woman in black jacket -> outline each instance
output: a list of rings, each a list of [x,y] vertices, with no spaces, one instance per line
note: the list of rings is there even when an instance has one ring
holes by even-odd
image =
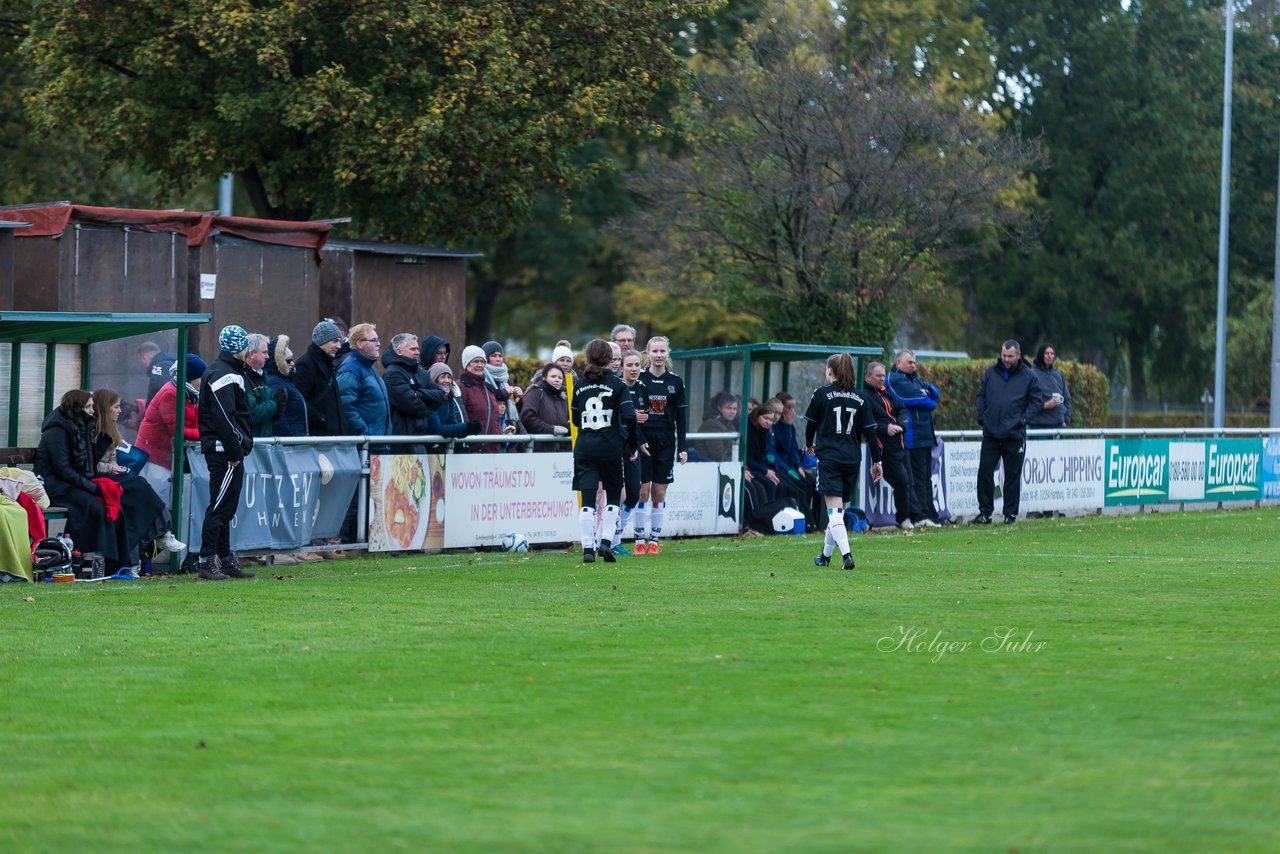
[[[119,563],[127,558],[127,542],[123,513],[113,522],[108,521],[106,508],[100,500],[101,488],[92,479],[97,476],[94,444],[97,433],[93,400],[88,390],[74,389],[64,394],[58,406],[44,421],[33,467],[34,473],[43,480],[46,492],[53,503],[67,508],[66,532],[71,536],[77,549],[86,554],[93,552],[101,553],[105,559]]]

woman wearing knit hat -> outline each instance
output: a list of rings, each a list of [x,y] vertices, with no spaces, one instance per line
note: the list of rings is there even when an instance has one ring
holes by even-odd
[[[505,414],[505,401],[499,399],[497,392],[486,380],[487,356],[482,348],[471,345],[463,349],[462,358],[463,372],[459,380],[466,417],[480,424],[480,433],[486,435],[496,435],[503,432],[501,419]],[[472,450],[481,453],[498,453],[501,449],[498,444],[487,443],[472,446]]]
[[[141,474],[168,505],[171,499],[172,450],[176,425],[179,394],[177,386],[177,362],[169,370],[169,381],[157,393],[148,406],[134,444],[147,453],[149,458]],[[183,435],[185,442],[199,442],[198,411],[199,389],[208,366],[197,354],[188,354],[185,359],[186,382],[181,397],[183,401]]]
[[[463,407],[461,392],[459,386],[454,383],[451,370],[445,362],[437,362],[432,364],[428,371],[431,381],[446,393],[446,399],[443,405],[430,411],[427,416],[425,435],[439,435],[448,438],[460,438],[481,433],[481,423],[476,420],[468,420]],[[427,453],[444,453],[448,448],[443,445],[431,445],[427,447]],[[469,449],[464,445],[457,445],[454,452],[465,452]]]

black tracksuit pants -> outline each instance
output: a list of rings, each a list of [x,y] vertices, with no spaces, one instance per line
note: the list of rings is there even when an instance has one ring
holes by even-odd
[[[237,510],[244,479],[244,463],[240,460],[233,465],[224,454],[214,452],[205,455],[209,470],[210,482],[210,498],[203,522],[200,555],[202,559],[232,555],[230,539],[230,527]]]
[[[1026,448],[1026,436],[1016,436],[999,439],[984,435],[982,440],[978,472],[977,495],[980,514],[989,517],[994,513],[994,478],[999,462],[1004,462],[1003,511],[1004,516],[1017,518],[1019,512],[1022,471]]]

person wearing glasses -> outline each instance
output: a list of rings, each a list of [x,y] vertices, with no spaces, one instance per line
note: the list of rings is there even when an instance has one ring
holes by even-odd
[[[388,435],[392,434],[389,400],[386,385],[375,367],[381,353],[381,344],[375,325],[361,322],[349,329],[350,355],[338,368],[337,377],[342,411],[348,435]]]

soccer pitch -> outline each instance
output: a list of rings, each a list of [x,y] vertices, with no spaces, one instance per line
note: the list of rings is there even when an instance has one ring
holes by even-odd
[[[256,581],[208,583],[185,577],[92,585],[5,585],[0,607],[3,628],[0,849],[10,851],[443,850],[591,851],[1275,850],[1280,841],[1280,656],[1276,642],[1279,509],[1080,518],[854,538],[856,572],[813,567],[821,536],[670,542],[662,555],[584,566],[567,553],[386,556],[260,571]]]

